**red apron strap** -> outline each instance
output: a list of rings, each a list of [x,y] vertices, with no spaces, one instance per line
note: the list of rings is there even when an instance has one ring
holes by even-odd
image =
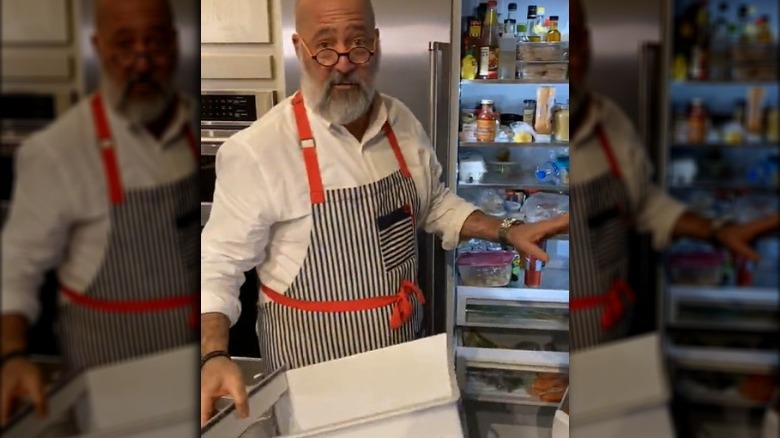
[[[193,132],[191,125],[188,123],[183,126],[183,132],[187,140],[189,148],[191,151],[197,163],[200,159],[200,151]]]
[[[622,179],[622,174],[615,155],[612,149],[608,138],[602,124],[599,123],[596,127],[596,133],[599,139],[600,144],[602,149],[608,160],[610,167],[611,172],[616,178]]]
[[[311,128],[304,104],[302,95],[299,90],[293,98],[292,102],[298,133],[303,155],[309,186],[311,201],[314,204],[324,203],[325,197],[316,150],[316,144],[312,134]]]
[[[383,130],[391,146],[400,168],[402,174],[406,179],[411,177],[407,164],[403,155],[399,144],[396,136],[388,120],[383,124]]]
[[[570,311],[580,311],[598,307],[602,307],[601,322],[602,329],[609,329],[613,327],[624,314],[623,296],[631,302],[635,302],[636,298],[634,292],[626,282],[622,280],[616,279],[613,282],[609,291],[605,294],[600,296],[579,298],[570,300],[569,307]]]
[[[411,317],[412,311],[411,295],[415,295],[421,304],[425,304],[425,299],[420,289],[413,283],[404,279],[398,293],[394,295],[344,301],[310,301],[294,299],[279,293],[261,284],[261,290],[270,300],[283,306],[303,311],[313,312],[330,313],[352,312],[370,310],[394,305],[390,321],[391,328],[395,329],[400,327]]]
[[[95,93],[91,99],[91,106],[94,123],[99,146],[101,150],[101,156],[106,176],[107,186],[110,202],[115,205],[121,203],[123,200],[124,193],[114,145],[108,120],[105,110],[102,97],[99,93]]]
[[[94,310],[115,313],[141,313],[171,310],[187,306],[192,306],[193,310],[188,322],[191,328],[197,328],[199,321],[198,315],[199,311],[198,295],[196,294],[149,300],[101,300],[76,292],[75,290],[64,285],[60,285],[60,290],[69,300],[78,305]]]

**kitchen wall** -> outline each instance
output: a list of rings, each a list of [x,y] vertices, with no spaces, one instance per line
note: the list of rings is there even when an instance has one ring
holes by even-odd
[[[232,0],[228,2],[217,0],[201,0],[201,90],[277,90],[277,100],[283,94],[284,82],[281,35],[281,2],[294,0]]]

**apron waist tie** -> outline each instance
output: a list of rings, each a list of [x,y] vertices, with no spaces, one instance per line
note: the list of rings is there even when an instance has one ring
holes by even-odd
[[[632,303],[636,300],[635,294],[627,283],[620,279],[615,279],[612,283],[611,287],[607,293],[602,296],[579,298],[570,301],[569,306],[571,311],[585,310],[597,307],[604,307],[601,317],[601,324],[604,329],[611,329],[623,315],[624,311],[624,306],[622,298],[625,297]]]
[[[173,297],[147,300],[101,300],[78,293],[74,290],[64,285],[60,285],[60,289],[67,298],[77,304],[95,310],[118,313],[141,313],[170,310],[191,305],[193,310],[189,318],[188,324],[191,329],[196,329],[198,325],[199,321],[198,295],[194,294],[190,295],[182,295]]]
[[[330,313],[364,311],[394,305],[390,320],[390,328],[395,329],[400,328],[411,317],[413,308],[410,297],[414,294],[421,305],[425,303],[424,295],[417,285],[407,280],[403,280],[397,293],[393,295],[359,299],[355,300],[331,301],[311,301],[294,299],[279,293],[261,284],[262,292],[272,301],[284,306],[304,311]]]

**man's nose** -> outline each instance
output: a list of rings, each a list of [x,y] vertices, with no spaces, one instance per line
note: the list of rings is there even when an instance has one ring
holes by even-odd
[[[338,61],[334,67],[337,72],[344,74],[349,74],[357,67],[349,60],[347,55],[344,56],[340,56]]]

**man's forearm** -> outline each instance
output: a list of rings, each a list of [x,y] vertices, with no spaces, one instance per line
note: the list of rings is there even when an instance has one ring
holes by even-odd
[[[210,352],[218,350],[228,350],[230,322],[227,316],[221,313],[207,313],[201,315],[201,356]]]
[[[4,355],[15,351],[26,350],[27,346],[27,332],[29,324],[26,317],[18,314],[8,314],[2,316],[2,345],[0,345],[0,354]]]
[[[672,230],[672,238],[681,238],[685,237],[705,240],[709,239],[712,225],[712,221],[687,210],[676,221]]]
[[[488,215],[478,210],[470,214],[461,227],[460,236],[461,240],[474,239],[486,240],[494,242],[498,242],[498,233],[502,220]]]

